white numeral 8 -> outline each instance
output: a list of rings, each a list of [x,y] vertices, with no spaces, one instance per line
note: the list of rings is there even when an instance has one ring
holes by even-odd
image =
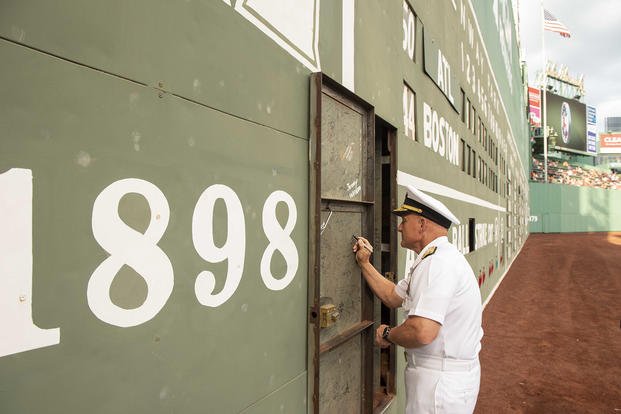
[[[264,205],[262,219],[263,217],[263,228],[267,237],[270,242],[267,247],[262,257],[260,268],[262,279],[266,286],[272,290],[281,290],[288,286],[296,274],[298,266],[298,254],[296,246],[290,236],[297,220],[297,209],[293,198],[287,193],[283,191],[274,191],[267,199]],[[280,279],[275,279],[271,272],[271,260],[276,250],[280,251],[286,261],[286,271],[284,276]],[[287,206],[289,212],[286,225],[282,229],[276,217],[276,207],[279,202],[284,202]]]
[[[157,245],[165,231],[169,220],[169,205],[164,195],[152,182],[131,178],[117,181],[110,185],[101,192],[94,202],[92,217],[92,228],[94,237],[101,247],[111,254],[94,271],[88,283],[87,296],[89,307],[96,316],[103,321],[121,327],[136,326],[153,318],[164,306],[171,294],[174,282],[173,268],[168,257]],[[133,309],[125,309],[113,304],[109,292],[113,279],[124,264],[130,265],[144,280],[148,288],[147,296],[143,304]],[[119,216],[118,207],[122,197],[130,193],[136,193],[145,197],[150,207],[151,215],[149,224],[144,235],[125,224]]]

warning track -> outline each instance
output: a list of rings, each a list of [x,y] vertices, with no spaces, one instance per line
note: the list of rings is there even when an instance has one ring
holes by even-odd
[[[621,413],[621,233],[576,233],[572,234],[531,234],[500,286],[484,310],[483,319],[484,336],[480,355],[482,367],[481,389],[475,413]]]

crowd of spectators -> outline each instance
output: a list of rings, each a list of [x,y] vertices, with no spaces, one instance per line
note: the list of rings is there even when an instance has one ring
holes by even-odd
[[[586,186],[607,189],[621,189],[621,177],[613,171],[605,171],[594,168],[588,168],[571,164],[566,161],[558,161],[548,159],[548,182],[553,183],[578,186]],[[544,161],[533,157],[530,179],[537,182],[544,182]]]

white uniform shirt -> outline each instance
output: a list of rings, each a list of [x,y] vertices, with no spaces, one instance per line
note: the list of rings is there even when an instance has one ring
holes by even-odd
[[[472,269],[462,254],[448,241],[447,237],[439,237],[423,248],[408,275],[396,285],[395,292],[404,299],[403,305],[407,316],[417,315],[436,321],[442,325],[436,338],[432,343],[415,349],[406,350],[420,355],[468,360],[477,358],[481,346],[480,342],[483,335],[481,295]],[[426,253],[434,245],[437,251],[424,258]]]

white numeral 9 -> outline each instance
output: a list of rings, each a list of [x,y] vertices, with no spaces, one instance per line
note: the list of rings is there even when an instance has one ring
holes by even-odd
[[[243,275],[246,242],[245,237],[245,221],[241,203],[235,192],[226,185],[216,184],[209,187],[201,194],[194,211],[192,222],[192,237],[196,251],[203,259],[211,263],[217,263],[227,260],[228,266],[225,284],[222,290],[218,294],[213,294],[216,281],[214,274],[210,271],[203,271],[197,277],[195,284],[195,293],[200,303],[206,306],[216,307],[227,301],[235,292]],[[227,215],[227,237],[223,246],[219,247],[215,245],[213,233],[213,217],[215,204],[218,199],[222,199],[226,205]]]

